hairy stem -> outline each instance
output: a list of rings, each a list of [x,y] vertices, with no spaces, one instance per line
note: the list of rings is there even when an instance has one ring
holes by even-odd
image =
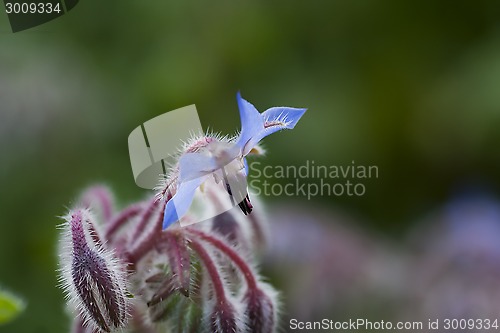
[[[150,221],[150,219],[154,212],[157,208],[159,203],[159,201],[154,198],[153,198],[144,210],[139,223],[134,231],[134,232],[132,236],[132,240],[134,241],[139,238],[139,237],[146,227]]]
[[[235,251],[233,249],[217,238],[210,235],[202,231],[191,228],[188,228],[188,232],[209,243],[215,247],[223,253],[239,268],[243,275],[250,289],[254,289],[257,288],[257,282],[253,272],[244,259]]]
[[[227,301],[226,298],[225,291],[222,280],[217,268],[209,254],[199,242],[195,240],[191,240],[190,246],[198,255],[206,269],[211,279],[217,301],[222,303]]]
[[[109,223],[106,230],[105,238],[111,241],[117,231],[123,226],[131,219],[139,214],[143,208],[143,205],[139,204],[133,204],[126,208],[119,214],[112,219]]]
[[[167,202],[163,202],[161,208],[152,228],[148,234],[144,237],[138,245],[133,248],[133,250],[128,253],[128,258],[133,266],[141,259],[150,251],[155,247],[156,243],[162,232],[163,211]],[[154,201],[154,206],[161,204],[158,201]],[[154,211],[154,208],[151,208],[151,211]],[[147,223],[143,226],[146,227]]]

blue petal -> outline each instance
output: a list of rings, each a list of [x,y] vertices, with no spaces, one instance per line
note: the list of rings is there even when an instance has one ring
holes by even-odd
[[[180,182],[183,182],[198,178],[213,172],[219,168],[216,159],[210,156],[200,153],[184,153],[179,160],[179,166]]]
[[[199,177],[188,181],[181,182],[179,186],[175,195],[167,202],[164,213],[163,225],[163,229],[165,229],[178,220],[184,216],[187,212],[193,200],[194,196],[196,190],[207,177]]]
[[[241,122],[241,132],[236,144],[242,151],[250,139],[263,128],[263,119],[261,115],[255,107],[250,103],[241,97],[240,91],[237,94],[237,99]]]
[[[248,154],[254,146],[258,144],[263,138],[271,134],[284,129],[293,129],[302,116],[306,111],[306,109],[285,107],[272,107],[261,114],[262,124],[259,130],[254,133],[245,145],[243,149],[243,155]]]
[[[245,175],[248,176],[249,172],[249,166],[247,161],[246,158],[243,158],[243,160],[245,171]]]
[[[262,113],[262,116],[266,122],[279,121],[286,120],[286,126],[279,129],[293,129],[302,116],[306,111],[308,109],[302,108],[280,107],[272,107]]]

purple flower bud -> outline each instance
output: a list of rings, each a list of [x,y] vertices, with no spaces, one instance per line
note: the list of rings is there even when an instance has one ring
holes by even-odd
[[[241,315],[237,310],[234,304],[226,300],[225,301],[217,302],[213,307],[209,315],[210,327],[210,332],[219,333],[229,333],[244,332],[244,323],[241,319]]]
[[[248,325],[252,332],[257,333],[271,333],[275,331],[277,322],[277,293],[269,285],[260,282],[257,288],[249,288],[243,297],[243,302],[245,305],[245,315],[248,321]]]
[[[104,248],[100,243],[96,241],[97,237],[93,237],[96,225],[92,222],[93,218],[89,211],[80,209],[72,212],[66,217],[66,223],[62,224],[65,231],[62,240],[60,259],[62,285],[66,292],[69,302],[74,304],[79,314],[85,322],[104,331],[109,332],[117,328],[124,327],[127,317],[127,299],[125,293],[125,272],[112,253]]]

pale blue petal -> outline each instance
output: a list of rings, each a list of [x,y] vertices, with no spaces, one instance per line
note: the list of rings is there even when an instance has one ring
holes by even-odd
[[[206,155],[201,153],[186,153],[180,157],[179,162],[179,172],[180,176],[179,179],[181,183],[187,181],[197,178],[201,177],[215,171],[219,167],[215,158]]]
[[[250,139],[263,128],[263,119],[261,115],[255,107],[250,103],[241,97],[240,91],[237,94],[237,99],[241,122],[241,132],[239,137],[236,143],[242,151]]]
[[[256,145],[265,137],[271,134],[284,129],[293,129],[302,116],[306,111],[306,109],[285,107],[274,107],[267,110],[261,114],[262,120],[262,125],[258,131],[253,133],[249,141],[243,146],[243,154],[244,156],[250,152],[252,148]]]
[[[187,181],[181,183],[177,190],[176,194],[167,202],[164,213],[163,225],[163,229],[168,228],[172,224],[177,221],[185,215],[190,207],[193,200],[194,196],[196,190],[207,177],[199,177],[194,179]]]
[[[243,160],[245,171],[245,175],[248,176],[249,174],[249,166],[247,161],[246,158],[243,158]]]

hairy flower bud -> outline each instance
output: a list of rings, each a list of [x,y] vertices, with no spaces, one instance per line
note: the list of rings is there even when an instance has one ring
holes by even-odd
[[[226,300],[225,301],[217,302],[212,308],[208,318],[210,326],[210,332],[219,333],[231,333],[244,332],[244,322],[241,317],[241,315],[237,310],[234,304]]]
[[[125,325],[127,317],[126,311],[127,307],[127,300],[125,290],[125,272],[110,251],[106,250],[98,240],[96,225],[92,222],[93,218],[88,210],[79,209],[72,212],[65,218],[66,222],[62,225],[64,232],[61,242],[62,243],[60,256],[61,274],[60,280],[65,291],[69,302],[74,304],[80,316],[93,327],[109,332]]]
[[[273,288],[264,283],[260,282],[257,288],[249,288],[243,297],[243,302],[245,305],[245,314],[248,321],[248,325],[254,333],[271,333],[275,331],[277,322],[277,293]]]

